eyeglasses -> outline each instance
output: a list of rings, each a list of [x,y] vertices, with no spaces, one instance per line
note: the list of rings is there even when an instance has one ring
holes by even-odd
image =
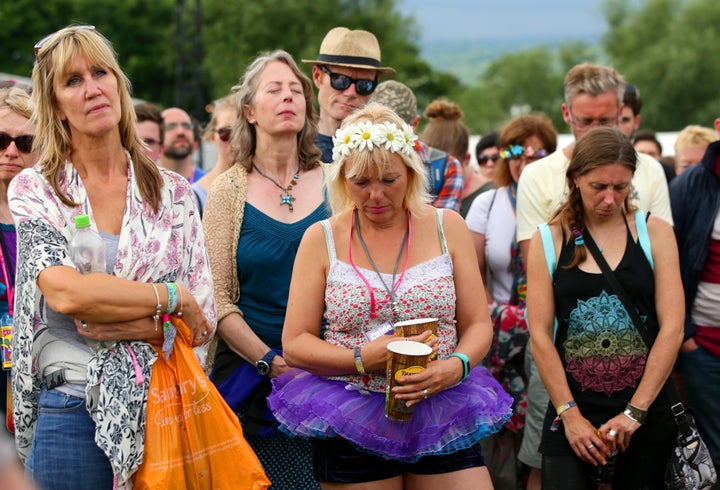
[[[12,137],[6,133],[0,132],[0,150],[5,150],[9,147],[10,143],[14,142],[16,146],[19,151],[26,154],[31,152],[34,139],[34,135],[23,135],[15,137]]]
[[[193,130],[193,124],[189,122],[183,121],[185,122],[174,122],[166,123],[163,127],[165,131],[171,131],[175,129],[179,126],[184,130],[188,130],[189,131]]]
[[[224,127],[214,130],[218,135],[219,139],[224,142],[228,142],[231,136],[232,132],[232,128],[230,127]]]
[[[485,165],[491,160],[496,163],[501,157],[498,153],[495,154],[489,155],[483,155],[479,157],[478,158],[478,164],[482,166]]]
[[[94,31],[96,26],[88,25],[77,25],[75,26],[70,26],[66,27],[46,36],[39,41],[34,45],[34,53],[37,58],[39,52],[48,41],[55,36],[66,31],[72,31],[85,30]]]
[[[570,121],[572,125],[576,126],[578,129],[582,130],[587,129],[591,127],[613,127],[617,126],[618,120],[617,115],[613,117],[595,119],[593,118],[575,118],[573,115],[571,110],[569,110]]]
[[[320,65],[320,69],[330,76],[330,85],[336,90],[341,91],[347,90],[352,84],[355,84],[357,95],[366,96],[372,94],[377,86],[378,82],[377,79],[372,80],[368,79],[356,79],[346,75],[332,72],[326,67],[324,65]]]
[[[143,141],[148,147],[158,146],[161,144],[160,141],[150,138],[144,138]]]

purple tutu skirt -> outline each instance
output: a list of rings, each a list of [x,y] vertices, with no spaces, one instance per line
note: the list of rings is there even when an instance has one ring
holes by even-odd
[[[272,380],[273,390],[267,401],[269,407],[280,424],[281,430],[295,436],[319,438],[344,438],[362,450],[386,458],[413,462],[424,456],[452,453],[473,446],[482,439],[498,431],[512,414],[512,399],[484,367],[475,367],[463,382],[428,398],[415,406],[411,420],[402,422],[385,418],[385,393],[374,392],[364,395],[356,390],[346,390],[346,382],[331,380],[296,369],[290,371]]]

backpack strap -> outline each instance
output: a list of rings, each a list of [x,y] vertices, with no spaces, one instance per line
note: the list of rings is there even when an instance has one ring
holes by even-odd
[[[649,217],[649,212],[646,216],[640,209],[635,214],[635,221],[638,238],[638,241],[652,269],[654,270],[654,262],[652,256],[652,249],[647,226],[647,220]]]
[[[552,281],[552,279],[557,266],[557,260],[555,252],[555,248],[550,227],[546,222],[538,226],[541,237],[547,265],[550,276]],[[557,317],[554,318],[553,333],[553,342],[555,342],[558,326]]]
[[[557,263],[552,235],[549,225],[546,222],[538,226],[542,240],[543,248],[545,253],[546,261],[549,273],[552,278],[556,269]]]
[[[428,170],[430,191],[433,196],[437,196],[440,192],[443,186],[445,178],[445,173],[447,169],[447,163],[449,159],[449,153],[443,151],[433,147],[429,147],[427,159],[428,159],[427,164]]]

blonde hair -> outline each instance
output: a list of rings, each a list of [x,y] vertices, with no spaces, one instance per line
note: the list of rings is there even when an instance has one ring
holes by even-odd
[[[318,116],[314,106],[313,86],[309,78],[300,70],[292,56],[284,50],[276,50],[259,56],[249,65],[238,84],[232,87],[232,91],[236,92],[237,116],[230,142],[230,148],[234,157],[232,165],[237,164],[243,165],[248,171],[252,172],[252,159],[256,150],[256,137],[255,126],[249,122],[245,114],[244,107],[253,105],[260,76],[269,63],[280,62],[286,64],[301,83],[305,102],[305,121],[302,129],[298,134],[298,155],[300,166],[303,170],[309,170],[320,165],[321,152],[314,143],[317,134]]]
[[[146,156],[143,142],[137,132],[136,117],[131,97],[131,83],[119,66],[116,54],[109,40],[97,31],[86,26],[69,26],[49,36],[37,52],[32,74],[34,111],[32,119],[36,126],[35,148],[39,151],[38,164],[55,192],[64,204],[71,206],[79,205],[61,192],[59,179],[71,147],[72,136],[67,122],[61,119],[56,110],[56,95],[55,88],[61,81],[69,64],[78,56],[85,56],[89,64],[106,68],[116,77],[121,111],[119,126],[121,143],[132,159],[137,184],[143,199],[147,200],[154,210],[158,211],[161,199],[160,193],[163,181],[156,164]]]
[[[346,180],[366,173],[373,169],[382,177],[383,173],[387,168],[391,152],[401,157],[408,170],[408,186],[402,205],[412,213],[417,214],[422,214],[423,205],[432,200],[426,190],[427,184],[427,176],[424,165],[418,154],[414,151],[409,154],[399,152],[395,153],[383,147],[375,146],[372,151],[366,150],[354,149],[347,155],[341,155],[330,167],[326,183],[329,203],[334,214],[354,206],[347,188]],[[361,109],[347,116],[343,121],[340,132],[351,125],[355,125],[365,121],[369,121],[374,124],[393,123],[398,127],[403,127],[403,120],[391,109],[379,103],[371,102]]]
[[[713,129],[696,125],[688,125],[678,133],[674,146],[676,155],[681,150],[688,148],[695,147],[706,148],[711,143],[717,140],[717,134]]]
[[[421,140],[428,145],[447,152],[464,163],[468,150],[469,140],[469,130],[461,120],[463,113],[457,104],[444,99],[439,99],[430,103],[423,114],[429,121],[422,133]]]
[[[27,119],[31,119],[33,111],[33,106],[31,98],[27,91],[17,87],[8,87],[4,88],[0,88],[0,108],[7,108],[17,114]]]
[[[238,110],[236,98],[236,94],[230,94],[214,101],[212,105],[212,111],[211,118],[204,130],[203,139],[209,140],[213,133],[217,128],[217,121],[219,113],[225,110],[233,110],[236,114]]]

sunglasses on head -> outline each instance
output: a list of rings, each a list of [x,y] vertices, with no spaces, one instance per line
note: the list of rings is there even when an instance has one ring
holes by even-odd
[[[15,142],[17,149],[21,152],[26,153],[30,153],[32,150],[32,148],[34,137],[33,135],[24,135],[13,137],[5,133],[0,133],[0,150],[6,150],[9,146],[11,142]]]
[[[485,165],[491,160],[494,162],[496,162],[500,159],[500,155],[496,153],[497,154],[487,155],[483,155],[479,157],[478,156],[478,161],[479,165]]]
[[[332,72],[325,65],[320,65],[320,69],[330,77],[330,84],[335,90],[342,91],[346,90],[353,84],[355,84],[357,95],[366,96],[372,94],[377,86],[378,82],[377,79],[373,80],[367,79],[356,79],[346,75]]]
[[[94,31],[96,26],[88,25],[77,25],[73,26],[66,27],[46,36],[39,41],[34,45],[34,53],[37,58],[39,52],[47,42],[57,34],[67,31],[71,31],[86,30]]]
[[[224,142],[228,142],[231,136],[232,132],[232,128],[230,127],[223,127],[221,128],[215,130],[215,131],[218,135],[219,139]]]

